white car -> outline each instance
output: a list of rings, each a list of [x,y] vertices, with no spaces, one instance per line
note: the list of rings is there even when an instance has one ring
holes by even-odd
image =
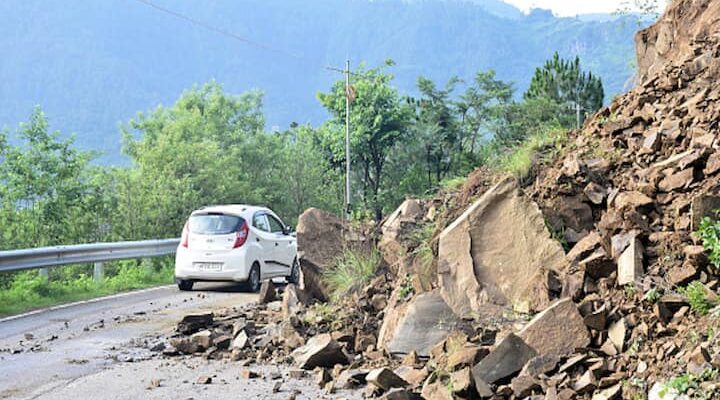
[[[254,292],[258,291],[262,280],[278,277],[285,277],[288,282],[297,283],[299,279],[299,266],[297,258],[297,242],[289,227],[285,225],[277,215],[268,208],[248,205],[223,205],[202,208],[191,213],[183,229],[181,242],[177,249],[175,263],[175,280],[180,290],[186,291],[192,289],[194,282],[201,281],[227,281],[242,282],[247,289]]]

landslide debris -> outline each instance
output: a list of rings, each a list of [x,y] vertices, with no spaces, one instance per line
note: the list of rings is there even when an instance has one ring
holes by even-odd
[[[720,0],[676,0],[657,24],[637,34],[640,84],[592,117],[581,131],[570,134],[570,146],[554,160],[535,166],[535,176],[522,185],[482,168],[472,173],[459,193],[441,193],[432,200],[407,199],[375,232],[360,232],[321,210],[309,210],[300,217],[298,237],[303,278],[299,285],[266,286],[259,304],[184,319],[165,354],[186,353],[234,360],[246,368],[255,363],[285,363],[313,371],[312,378],[328,394],[347,389],[362,390],[365,397],[395,399],[417,398],[436,399],[640,399],[719,398],[720,343],[718,317],[696,312],[696,302],[717,297],[720,274],[693,233],[702,218],[720,206],[720,101]],[[321,278],[347,247],[364,247],[377,242],[384,260],[370,283],[331,304]]]

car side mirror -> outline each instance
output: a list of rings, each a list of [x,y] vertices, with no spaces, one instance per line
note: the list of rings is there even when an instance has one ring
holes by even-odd
[[[283,232],[286,235],[291,235],[294,231],[293,227],[292,227],[288,225],[284,227]]]

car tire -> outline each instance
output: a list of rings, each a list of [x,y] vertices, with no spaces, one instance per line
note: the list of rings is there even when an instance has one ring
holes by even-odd
[[[260,266],[256,263],[254,263],[249,273],[248,278],[244,285],[245,288],[248,292],[255,293],[259,292],[261,284]]]
[[[194,283],[194,282],[187,280],[179,280],[177,283],[179,290],[184,291],[191,291],[193,287]]]
[[[296,257],[293,261],[293,262],[289,276],[286,276],[286,281],[289,283],[294,284],[298,284],[300,280],[300,269],[298,261]]]

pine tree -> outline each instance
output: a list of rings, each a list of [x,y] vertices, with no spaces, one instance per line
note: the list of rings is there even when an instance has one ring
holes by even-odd
[[[575,121],[578,125],[584,121],[587,116],[595,112],[602,106],[604,98],[604,91],[601,79],[590,72],[583,72],[580,67],[580,59],[576,56],[574,60],[564,60],[557,52],[543,66],[536,69],[528,89],[524,94],[525,99],[547,98],[563,106],[566,111],[562,121]]]

